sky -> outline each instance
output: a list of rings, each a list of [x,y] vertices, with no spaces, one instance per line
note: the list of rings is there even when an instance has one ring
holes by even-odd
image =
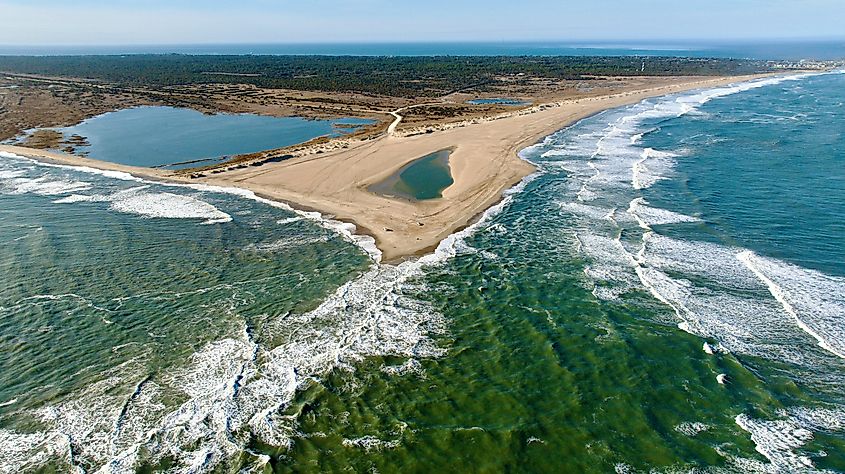
[[[106,0],[0,0],[0,45],[112,45],[268,43],[526,41],[677,40],[836,39],[845,38],[845,0],[413,0]]]

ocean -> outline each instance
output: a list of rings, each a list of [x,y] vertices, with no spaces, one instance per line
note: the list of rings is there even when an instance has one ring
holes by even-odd
[[[586,42],[548,41],[450,42],[365,43],[235,44],[153,45],[31,45],[0,45],[0,55],[103,55],[146,54],[239,55],[302,55],[379,56],[643,56],[703,57],[795,60],[804,59],[833,60],[845,58],[845,40],[834,40],[729,41],[715,42],[678,41],[674,43],[663,41],[600,41]]]
[[[124,174],[45,165],[7,154],[0,161],[0,376],[0,471],[211,472],[437,471],[458,472],[746,472],[845,471],[845,269],[842,216],[845,211],[845,74],[830,73],[774,78],[657,98],[595,115],[550,136],[520,154],[539,168],[473,225],[447,238],[432,254],[396,265],[381,265],[371,240],[324,216],[297,211],[239,190],[145,182]]]

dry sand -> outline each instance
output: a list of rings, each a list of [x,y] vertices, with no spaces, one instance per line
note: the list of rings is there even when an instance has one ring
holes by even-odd
[[[747,79],[752,77],[728,78],[698,78],[682,83],[626,92],[604,97],[567,101],[530,113],[456,127],[432,133],[404,137],[388,135],[380,139],[357,143],[347,149],[213,175],[206,181],[214,184],[243,187],[269,197],[320,211],[359,226],[359,231],[372,235],[387,262],[433,249],[445,237],[471,223],[474,218],[501,199],[503,192],[534,171],[534,167],[516,156],[520,150],[580,119],[607,109],[637,102],[645,98],[698,88],[711,87]],[[367,191],[367,187],[391,175],[410,161],[446,148],[453,148],[450,163],[454,184],[443,191],[443,199],[413,202],[385,197]]]
[[[358,226],[359,232],[373,235],[385,261],[392,261],[431,250],[445,237],[472,222],[478,215],[501,199],[503,192],[534,171],[533,166],[517,157],[518,151],[580,119],[607,109],[637,102],[645,98],[751,79],[758,76],[693,78],[667,85],[665,77],[660,79],[660,85],[608,95],[549,104],[499,117],[495,120],[467,123],[431,133],[406,136],[387,134],[378,139],[353,142],[345,149],[295,158],[286,161],[246,167],[191,180],[166,171],[120,165],[66,155],[0,145],[0,150],[62,163],[121,171],[149,178],[196,182],[245,188],[268,198],[286,202],[298,208],[314,210]],[[367,187],[387,177],[412,160],[446,148],[453,148],[450,163],[454,184],[444,190],[442,199],[414,202],[382,196],[367,191]]]

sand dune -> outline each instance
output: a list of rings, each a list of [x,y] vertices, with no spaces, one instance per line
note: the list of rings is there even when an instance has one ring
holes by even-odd
[[[20,147],[0,146],[0,150],[58,162],[126,172],[149,178],[242,187],[269,198],[286,202],[303,209],[313,209],[359,226],[359,232],[373,235],[387,262],[431,250],[446,236],[471,223],[476,216],[501,199],[502,193],[533,171],[533,166],[517,157],[519,150],[578,120],[606,109],[637,102],[645,98],[698,88],[712,87],[755,77],[755,76],[710,78],[655,78],[653,86],[638,89],[621,90],[611,95],[558,102],[494,117],[434,128],[428,133],[394,130],[399,121],[398,112],[390,132],[377,139],[351,142],[346,148],[253,167],[242,168],[192,179],[166,171],[133,167]],[[446,148],[454,149],[450,161],[454,184],[445,189],[441,199],[414,202],[378,195],[367,191],[367,187],[387,177],[412,160]]]

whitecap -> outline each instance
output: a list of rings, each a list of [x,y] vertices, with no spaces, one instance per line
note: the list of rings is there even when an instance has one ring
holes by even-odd
[[[777,301],[783,306],[784,311],[794,318],[799,327],[817,340],[819,346],[841,358],[845,358],[845,278],[829,276],[817,271],[809,270],[774,259],[761,257],[750,251],[742,251],[736,257],[763,282]]]
[[[673,153],[654,150],[653,148],[645,148],[642,153],[640,159],[634,162],[632,166],[632,186],[636,189],[645,189],[651,187],[660,180],[667,179],[665,175],[674,164],[674,158],[679,155]]]
[[[132,471],[142,457],[148,462],[170,458],[176,470],[203,472],[219,470],[243,451],[250,439],[278,447],[290,446],[297,418],[282,412],[300,387],[313,383],[319,377],[339,367],[350,369],[365,357],[388,356],[409,358],[402,366],[385,370],[407,373],[420,371],[419,358],[441,357],[446,352],[432,337],[445,331],[444,317],[415,295],[426,292],[421,278],[427,268],[437,266],[461,252],[467,237],[489,222],[534,178],[530,176],[504,194],[503,201],[487,210],[477,222],[444,240],[432,254],[395,265],[373,264],[367,272],[338,288],[314,310],[277,319],[268,330],[283,343],[271,348],[253,341],[247,327],[241,336],[210,343],[195,353],[184,367],[173,369],[159,380],[144,378],[129,391],[117,389],[134,372],[127,367],[116,367],[114,376],[87,388],[74,398],[37,410],[47,428],[43,436],[62,435],[74,445],[66,450],[75,453],[88,465],[100,466],[103,472]],[[396,446],[399,440],[378,440],[365,437],[348,439],[349,447]],[[164,394],[175,391],[187,398],[180,406],[164,408]],[[30,451],[29,460],[37,465],[38,458]]]
[[[377,247],[373,236],[356,234],[357,229],[355,225],[327,218],[316,212],[298,210],[284,203],[257,196],[254,192],[239,188],[215,186],[200,184],[186,184],[159,182],[154,182],[136,177],[126,172],[103,170],[82,166],[61,165],[43,162],[14,154],[0,151],[0,157],[12,158],[34,164],[38,166],[68,169],[125,181],[132,181],[153,184],[163,187],[187,188],[205,192],[216,192],[238,196],[295,213],[299,216],[313,221],[325,228],[337,233],[346,240],[360,248],[377,263],[381,260],[381,252]],[[220,214],[207,220],[208,223],[229,222]],[[138,208],[145,208],[142,204]]]
[[[211,204],[191,196],[180,195],[164,192],[148,192],[140,191],[138,187],[133,189],[117,193],[110,197],[110,208],[120,212],[135,214],[152,218],[183,219],[204,219],[204,224],[209,224],[230,222],[233,218],[228,214],[221,211]]]
[[[203,224],[209,224],[230,222],[233,218],[228,214],[221,211],[211,204],[191,196],[162,192],[152,191],[150,185],[146,185],[123,190],[107,195],[98,194],[92,195],[84,195],[72,194],[64,198],[58,199],[53,203],[66,204],[85,202],[110,202],[110,209],[120,212],[151,218],[182,219],[204,219]]]
[[[90,189],[93,185],[87,182],[60,178],[58,179],[46,176],[39,177],[17,177],[6,180],[2,185],[8,194],[34,194],[46,196],[57,195],[82,191]]]
[[[691,223],[702,222],[699,218],[678,213],[660,208],[650,207],[647,202],[642,198],[636,198],[630,202],[628,212],[636,218],[641,227],[648,229],[655,225],[660,225],[684,223]]]
[[[330,236],[324,235],[322,236],[294,236],[277,240],[273,242],[251,244],[246,247],[246,251],[261,252],[275,252],[287,249],[327,242],[332,239]]]
[[[695,437],[700,433],[709,430],[710,426],[706,424],[699,422],[684,422],[675,426],[674,430],[687,436],[691,437]]]
[[[13,405],[13,404],[17,403],[18,399],[17,398],[13,398],[4,402],[0,402],[0,407],[4,407]]]
[[[756,419],[744,414],[739,414],[735,419],[736,423],[744,430],[749,432],[758,452],[768,459],[773,466],[780,472],[803,472],[814,467],[812,461],[807,457],[796,454],[794,450],[803,446],[813,439],[813,433],[788,420],[776,420],[772,421]]]
[[[367,452],[374,451],[379,451],[385,449],[392,449],[398,447],[399,443],[399,440],[384,440],[371,436],[365,436],[363,437],[348,439],[343,439],[342,443],[344,447],[353,448],[360,448]]]
[[[276,223],[280,225],[284,225],[300,221],[304,218],[300,216],[296,216],[294,217],[293,217],[282,219],[277,220]]]

